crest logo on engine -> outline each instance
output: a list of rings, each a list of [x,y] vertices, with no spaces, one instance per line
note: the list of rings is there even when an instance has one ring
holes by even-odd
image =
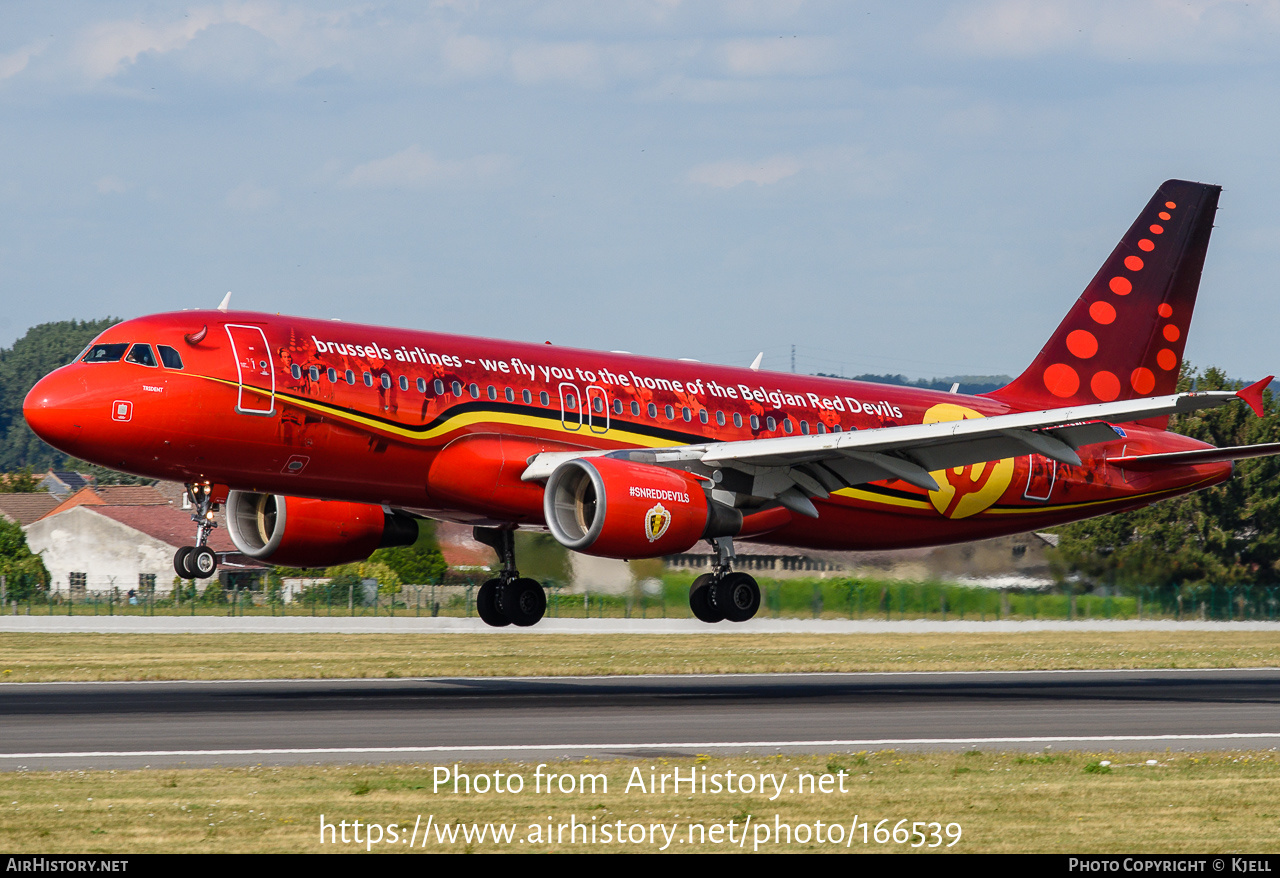
[[[651,543],[662,537],[668,529],[672,520],[672,513],[659,503],[649,509],[645,516],[645,524],[646,536]]]

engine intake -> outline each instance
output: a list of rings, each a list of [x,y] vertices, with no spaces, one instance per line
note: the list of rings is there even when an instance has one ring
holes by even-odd
[[[608,457],[572,459],[557,467],[548,480],[543,499],[546,522],[552,534],[564,547],[587,554],[624,559],[654,557],[686,551],[701,539],[736,534],[743,524],[740,512],[710,501],[696,479],[685,472]]]
[[[415,519],[401,513],[386,511],[382,506],[341,501],[327,501],[278,495],[230,491],[226,503],[226,515],[229,534],[240,552],[255,559],[285,566],[324,567],[364,560],[378,548],[411,545],[418,537],[418,527]]]

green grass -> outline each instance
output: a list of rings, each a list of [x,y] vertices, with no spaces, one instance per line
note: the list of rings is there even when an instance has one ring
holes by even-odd
[[[653,674],[1164,668],[1280,667],[1280,640],[1268,632],[1222,631],[970,633],[938,634],[751,634],[679,635],[537,634],[505,630],[479,633],[394,634],[174,634],[0,633],[0,683],[50,681],[384,678],[456,676],[577,676]]]
[[[320,842],[320,819],[394,825],[407,837],[414,825],[515,824],[511,843],[430,841],[425,851],[652,852],[662,843],[591,844],[546,832],[559,824],[665,825],[674,832],[672,851],[748,851],[760,840],[760,851],[909,851],[911,842],[875,844],[873,831],[880,820],[889,832],[902,821],[938,822],[941,851],[958,834],[952,852],[1175,853],[1266,853],[1280,848],[1274,825],[1280,812],[1280,765],[1274,752],[1188,753],[1056,753],[1040,758],[1011,753],[911,754],[886,751],[878,753],[564,762],[544,766],[543,773],[605,775],[609,788],[570,793],[534,791],[535,763],[466,764],[459,768],[470,776],[519,773],[526,787],[517,793],[435,790],[436,765],[262,767],[172,770],[8,772],[0,812],[0,847],[12,853],[132,853],[365,852],[367,844]],[[787,775],[782,794],[625,790],[637,770],[644,780],[678,769],[685,775]],[[841,825],[845,837],[856,816],[855,841],[848,846],[813,840],[816,823]],[[844,793],[836,786],[795,789],[800,773],[820,776],[844,770]],[[756,830],[791,825],[791,843],[764,842]],[[383,843],[373,850],[408,852],[407,843]],[[735,841],[748,818],[754,828],[741,848]],[[795,836],[801,823],[809,827],[807,841]]]

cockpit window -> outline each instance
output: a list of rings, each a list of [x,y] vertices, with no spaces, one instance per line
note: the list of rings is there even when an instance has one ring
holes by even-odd
[[[166,368],[179,370],[183,369],[183,363],[179,353],[176,349],[166,345],[157,345],[161,361]]]
[[[90,363],[116,362],[120,360],[129,346],[128,343],[113,343],[109,344],[99,344],[92,346],[82,359],[83,362]]]
[[[127,361],[154,368],[157,364],[155,357],[150,345],[139,343],[133,345],[125,359]]]

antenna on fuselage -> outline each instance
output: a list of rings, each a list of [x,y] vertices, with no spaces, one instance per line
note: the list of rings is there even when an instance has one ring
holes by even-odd
[[[751,364],[749,368],[753,371],[758,371],[762,362],[763,354],[762,350],[755,358]]]
[[[232,292],[228,291],[217,308],[217,310],[224,312],[228,311]]]

